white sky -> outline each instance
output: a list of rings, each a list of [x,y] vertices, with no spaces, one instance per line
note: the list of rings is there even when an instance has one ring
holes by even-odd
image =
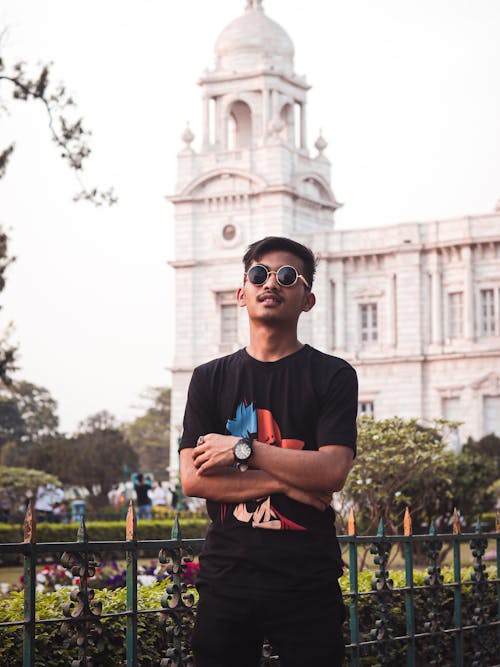
[[[54,61],[53,77],[68,84],[87,126],[93,130],[93,155],[86,168],[86,182],[103,188],[114,185],[121,202],[111,209],[70,202],[78,186],[49,138],[43,108],[19,103],[0,117],[0,148],[15,140],[17,148],[6,177],[0,183],[0,223],[9,231],[16,262],[8,271],[0,323],[15,322],[14,340],[20,344],[20,377],[47,387],[59,403],[62,428],[70,432],[87,415],[106,408],[125,421],[137,414],[140,393],[148,386],[169,384],[173,349],[174,293],[168,259],[173,258],[173,210],[163,197],[174,191],[176,159],[186,121],[200,138],[201,100],[196,81],[205,68],[213,66],[213,42],[225,25],[243,11],[245,0],[49,0],[1,0],[0,25],[9,28],[2,47],[5,60]],[[332,186],[337,199],[346,205],[337,213],[337,227],[359,227],[491,212],[500,194],[500,1],[490,0],[264,0],[265,12],[287,29],[295,44],[297,73],[306,75],[309,81],[308,132],[311,147],[321,126],[329,145],[326,152],[332,162]],[[2,98],[9,92],[2,84]]]

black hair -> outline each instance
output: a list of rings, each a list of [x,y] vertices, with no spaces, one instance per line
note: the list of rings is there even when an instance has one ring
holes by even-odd
[[[259,261],[264,254],[275,251],[284,251],[294,255],[302,260],[304,268],[304,277],[312,288],[316,267],[316,259],[311,249],[300,243],[286,237],[268,236],[249,245],[243,257],[244,271],[248,271],[253,261]]]

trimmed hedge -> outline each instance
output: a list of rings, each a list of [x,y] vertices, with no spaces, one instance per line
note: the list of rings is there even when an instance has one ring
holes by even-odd
[[[77,540],[78,523],[39,523],[36,528],[37,542],[73,542]],[[113,541],[125,539],[125,521],[89,521],[86,525],[90,541]],[[165,539],[170,539],[174,520],[169,518],[164,520],[150,520],[138,521],[138,540]],[[182,539],[204,538],[209,520],[205,518],[191,518],[187,516],[181,519]],[[0,543],[14,543],[23,541],[23,526],[0,523]]]
[[[77,655],[77,648],[65,648],[58,623],[45,626],[37,626],[36,649],[36,666],[66,667]],[[138,624],[138,663],[143,667],[158,665],[161,656],[166,656],[166,634],[158,615],[139,615]],[[125,658],[125,618],[103,619],[103,638],[104,652],[95,656],[95,665],[122,665]],[[0,628],[0,665],[22,664],[22,628]],[[62,605],[69,601],[70,587],[51,593],[37,595],[37,618],[44,619],[62,617]],[[363,596],[359,598],[358,612],[362,640],[368,640],[370,630],[375,627],[377,615],[375,596]],[[394,636],[405,635],[404,592],[394,592],[390,599],[388,616]],[[4,596],[0,610],[0,622],[23,620],[23,595],[17,591]],[[166,581],[138,590],[138,609],[157,609],[161,607],[161,598],[165,592]],[[124,611],[126,607],[126,592],[124,588],[114,591],[104,590],[95,592],[95,599],[103,602],[103,613]],[[429,590],[415,590],[416,632],[423,632],[428,610],[426,600]],[[440,652],[440,665],[454,665],[453,640],[452,636],[436,636],[435,642]],[[476,604],[470,586],[464,586],[462,590],[463,624],[471,623]],[[389,643],[389,667],[401,667],[405,662],[405,642]],[[452,627],[453,593],[449,587],[442,591],[441,607],[444,614],[445,627]],[[428,637],[416,641],[418,665],[430,664],[432,644]],[[483,629],[483,638],[490,652],[490,661],[486,660],[485,664],[493,664],[497,647],[497,630],[493,627]],[[496,618],[496,583],[490,583],[484,604],[492,620]],[[472,637],[479,631],[464,632],[464,663],[468,665],[473,663]],[[377,664],[374,647],[362,648],[361,664],[365,666]],[[372,571],[362,571],[359,578],[359,592],[371,591]],[[404,572],[394,571],[391,575],[395,589],[404,585]],[[424,585],[425,570],[417,570],[414,574],[415,586]],[[453,574],[450,568],[443,568],[444,582],[451,583]],[[469,581],[473,568],[464,568],[462,572],[462,581]],[[340,580],[344,594],[348,592],[348,574]],[[496,576],[494,568],[490,567],[488,571],[491,580]],[[347,640],[348,632],[346,623],[345,631]]]

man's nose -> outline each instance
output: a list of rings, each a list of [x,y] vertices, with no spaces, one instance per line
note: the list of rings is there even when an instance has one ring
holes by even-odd
[[[278,284],[276,272],[270,271],[269,272],[268,276],[263,285],[269,288],[274,287],[279,287],[279,282]]]

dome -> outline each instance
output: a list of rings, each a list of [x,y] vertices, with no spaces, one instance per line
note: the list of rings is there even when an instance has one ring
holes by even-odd
[[[262,7],[262,0],[248,0],[245,12],[226,26],[217,39],[215,46],[216,61],[217,69],[240,72],[249,71],[264,67],[272,67],[276,70],[291,74],[293,70],[294,47],[291,39],[284,29],[264,13]]]

